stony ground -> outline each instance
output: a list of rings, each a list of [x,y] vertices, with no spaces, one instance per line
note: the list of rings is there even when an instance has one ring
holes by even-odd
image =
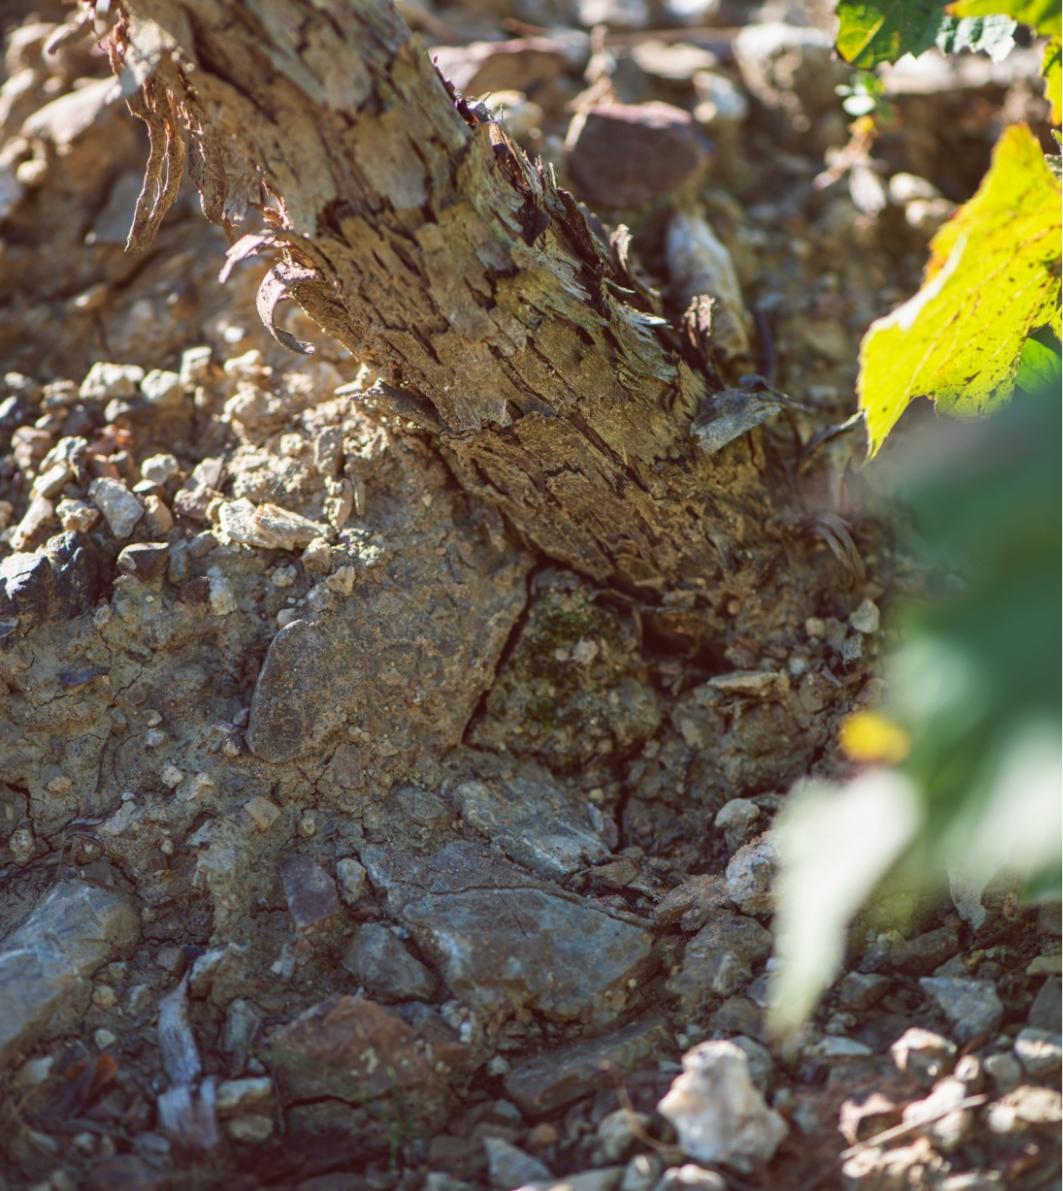
[[[1003,122],[1043,119],[1035,52],[890,75],[896,120],[871,146],[850,144],[823,14],[811,6],[648,5],[642,0],[520,0],[513,6],[401,7],[460,90],[489,99],[512,133],[598,210],[607,231],[626,223],[640,274],[675,314],[695,291],[717,294],[722,353],[773,378],[803,408],[752,432],[752,449],[814,475],[835,520],[822,533],[822,588],[789,598],[707,608],[695,582],[651,609],[531,555],[492,508],[466,497],[423,434],[374,410],[371,374],[290,308],[281,322],[318,348],[308,361],[287,354],[262,332],[253,307],[260,263],[217,283],[226,243],[185,191],[148,254],[123,254],[147,149],[140,126],[112,98],[105,57],[86,40],[43,53],[66,9],[8,7],[0,142],[0,1188],[109,1191],[265,1187],[309,1191],[452,1191],[569,1183],[579,1191],[838,1187],[964,1189],[1060,1186],[1060,907],[1026,908],[1006,880],[988,892],[977,932],[945,903],[894,894],[854,925],[844,973],[800,1038],[775,1046],[763,1032],[771,946],[772,817],[797,779],[846,772],[834,741],[841,716],[874,700],[891,606],[922,591],[927,574],[901,551],[860,467],[860,432],[833,437],[813,457],[800,444],[852,414],[856,348],[867,322],[916,289],[929,234],[975,186]],[[669,136],[644,137],[657,114],[608,119],[607,104],[669,103]],[[684,627],[711,614],[740,628],[722,654]]]

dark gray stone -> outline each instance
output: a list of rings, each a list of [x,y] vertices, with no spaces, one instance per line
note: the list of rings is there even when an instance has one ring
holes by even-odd
[[[684,1013],[695,1012],[702,1007],[707,999],[728,997],[745,987],[752,979],[752,967],[770,954],[772,943],[771,933],[753,919],[721,910],[716,912],[704,928],[688,943],[681,968],[669,979],[668,990],[680,998]]]
[[[936,1001],[953,1025],[956,1039],[963,1045],[982,1035],[995,1033],[1002,1020],[1003,1008],[992,982],[959,977],[931,977],[921,979],[920,984]]]
[[[41,553],[30,553],[18,552],[0,562],[0,617],[18,617],[24,630],[30,629],[46,617],[49,609],[53,582],[53,577],[47,558]]]
[[[335,884],[332,878],[306,854],[298,854],[285,861],[281,868],[281,874],[289,909],[298,928],[302,929],[340,913],[340,906]]]
[[[425,858],[392,854],[380,846],[366,846],[360,855],[374,887],[386,892],[389,912],[410,926],[424,955],[434,962],[454,996],[487,1012],[531,1006],[550,1018],[606,1024],[616,1019],[634,989],[639,987],[657,964],[650,934],[542,881],[478,845],[461,840]]]
[[[282,763],[303,755],[335,725],[345,704],[344,693],[357,679],[354,647],[344,621],[333,618],[319,622],[300,619],[285,626],[274,637],[258,680],[251,705],[247,744],[258,757],[272,763]]]
[[[839,991],[839,1002],[844,1009],[865,1010],[882,998],[892,982],[886,977],[878,974],[866,974],[858,972],[850,972],[843,978]]]
[[[54,582],[53,615],[59,619],[71,619],[91,609],[95,602],[99,590],[98,569],[91,553],[83,546],[76,533],[68,531],[50,538],[44,548],[52,569]]]
[[[375,1000],[390,1003],[404,1001],[427,1000],[433,995],[437,982],[432,972],[411,955],[388,928],[376,923],[366,923],[356,929],[344,954],[343,965]]]
[[[705,166],[711,158],[711,144],[700,135],[689,113],[668,104],[653,102],[639,105],[606,104],[575,116],[566,140],[566,151],[570,173],[580,196],[591,203],[612,207],[635,207],[673,186]]]
[[[1041,987],[1028,1013],[1027,1022],[1030,1027],[1043,1030],[1058,1031],[1063,1011],[1063,997],[1061,997],[1061,980],[1057,977],[1049,977]]]
[[[948,927],[943,927],[899,944],[891,952],[891,961],[894,966],[911,975],[928,975],[959,951],[959,939],[955,931]]]
[[[117,560],[118,569],[133,576],[142,582],[148,583],[161,576],[167,565],[169,548],[168,543],[156,543],[138,543],[125,547],[120,553]]]
[[[614,1064],[626,1074],[636,1070],[640,1065],[665,1053],[673,1053],[669,1029],[661,1018],[650,1018],[595,1040],[547,1052],[532,1060],[517,1066],[505,1077],[504,1084],[507,1094],[526,1114],[539,1116],[551,1113],[612,1082],[606,1064]]]

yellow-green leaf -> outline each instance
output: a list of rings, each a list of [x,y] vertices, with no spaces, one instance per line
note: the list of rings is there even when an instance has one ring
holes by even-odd
[[[839,25],[835,47],[846,62],[862,69],[870,69],[882,62],[894,62],[908,52],[916,56],[933,46],[944,18],[943,0],[839,0],[836,9]]]
[[[1051,106],[1051,123],[1059,125],[1063,119],[1063,69],[1061,69],[1061,49],[1063,45],[1060,36],[1052,37],[1046,47],[1042,67],[1042,73],[1045,79],[1045,96]]]
[[[1040,34],[1051,36],[1063,35],[1063,19],[1060,8],[1059,0],[958,0],[948,6],[947,12],[952,16],[963,17],[976,17],[994,14],[1004,14],[1019,22],[1030,26]]]
[[[1022,123],[1005,129],[994,150],[991,166],[977,193],[934,237],[922,288],[915,296],[887,316],[872,323],[861,345],[858,393],[867,421],[870,454],[874,454],[911,400],[922,395],[935,400],[939,409],[955,416],[977,416],[1008,400],[1013,390],[1023,344],[1030,329],[1047,324],[1060,330],[1061,188],[1029,127]]]

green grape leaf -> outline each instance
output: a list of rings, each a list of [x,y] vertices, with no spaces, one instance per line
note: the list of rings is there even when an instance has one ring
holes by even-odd
[[[882,62],[894,62],[907,53],[918,55],[933,46],[944,17],[943,0],[840,0],[835,11],[840,23],[835,46],[842,58],[851,65],[869,70]]]
[[[1001,13],[1033,28],[1039,35],[1056,36],[1063,34],[1063,18],[1058,0],[958,0],[947,7],[949,15],[957,17],[983,17]]]
[[[1033,338],[1027,338],[1023,345],[1018,373],[1016,379],[1016,386],[1028,392],[1038,392],[1042,390],[1058,392],[1063,388],[1063,360],[1051,349]]]
[[[889,315],[872,323],[861,344],[858,395],[867,420],[870,454],[874,455],[911,400],[922,395],[934,399],[939,410],[957,416],[978,416],[1007,401],[1014,387],[1024,341],[1030,329],[1049,324],[1060,337],[1061,184],[1047,166],[1040,145],[1026,124],[1008,126],[995,146],[991,165],[977,192],[934,237],[921,290]]]
[[[1008,16],[996,14],[984,17],[960,18],[952,16],[944,16],[936,38],[937,47],[944,53],[958,53],[964,50],[983,51],[994,61],[1003,61],[1014,46],[1014,33],[1017,23]]]
[[[1060,36],[1052,37],[1046,47],[1042,67],[1042,74],[1045,79],[1045,97],[1051,105],[1051,123],[1060,124],[1063,119],[1063,69],[1061,69],[1061,49],[1063,45]]]

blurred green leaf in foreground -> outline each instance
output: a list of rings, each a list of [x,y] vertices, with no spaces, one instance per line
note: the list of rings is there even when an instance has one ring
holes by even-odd
[[[1022,874],[1029,897],[1059,896],[1061,844],[1060,615],[1060,362],[1058,351],[1032,340],[1022,354],[1021,391],[1012,405],[974,424],[938,424],[937,432],[908,443],[893,499],[910,512],[915,531],[908,546],[938,579],[922,602],[893,610],[903,642],[886,664],[887,698],[881,713],[858,713],[842,732],[850,754],[868,763],[846,787],[811,782],[793,793],[777,825],[783,863],[777,887],[777,968],[774,989],[774,1028],[782,1034],[800,1026],[840,969],[848,923],[886,877],[916,891],[951,888],[961,915],[977,930],[984,918],[980,892],[1002,868]]]

